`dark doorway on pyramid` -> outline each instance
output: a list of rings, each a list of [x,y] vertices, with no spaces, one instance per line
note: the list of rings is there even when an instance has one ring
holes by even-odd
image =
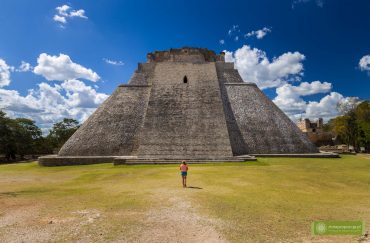
[[[184,76],[183,81],[183,83],[188,83],[188,79],[187,76]]]

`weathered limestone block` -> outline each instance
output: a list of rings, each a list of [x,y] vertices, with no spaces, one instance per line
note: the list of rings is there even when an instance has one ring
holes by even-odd
[[[131,87],[118,87],[114,93],[94,112],[63,146],[58,154],[61,156],[100,156],[107,156],[131,154],[137,149],[138,145],[136,138],[144,117],[144,113],[146,108],[150,90],[150,86],[135,86]]]
[[[140,142],[139,155],[148,156],[157,156],[185,158],[192,157],[210,158],[220,156],[232,156],[228,133],[222,105],[221,95],[215,66],[214,62],[198,64],[177,62],[179,63],[163,62],[157,64],[154,74],[154,80],[143,129],[139,137]],[[183,83],[185,75],[187,79],[187,83]]]
[[[255,84],[244,84],[225,84],[226,88],[227,94],[235,120],[244,140],[245,150],[248,154],[266,154],[312,153],[318,152],[318,150],[289,118],[270,100],[263,93]]]

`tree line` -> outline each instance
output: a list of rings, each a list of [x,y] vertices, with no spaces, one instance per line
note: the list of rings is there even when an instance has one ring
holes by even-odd
[[[0,110],[0,155],[4,156],[7,161],[23,159],[25,155],[35,155],[50,154],[59,149],[80,126],[79,122],[73,119],[65,118],[62,121],[55,123],[47,136],[42,136],[42,131],[33,120],[25,118],[17,118],[13,119],[7,116],[6,113]]]
[[[332,132],[336,136],[336,140],[340,143],[349,145],[354,146],[356,151],[360,151],[360,147],[364,147],[366,151],[370,151],[370,101],[368,100],[346,107],[342,107],[342,111],[343,115],[337,117],[332,119],[325,125],[325,129]]]

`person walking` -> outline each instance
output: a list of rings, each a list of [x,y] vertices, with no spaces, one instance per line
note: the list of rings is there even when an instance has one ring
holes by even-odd
[[[183,187],[187,187],[186,182],[187,176],[188,166],[185,161],[182,161],[181,165],[180,166],[181,175],[182,177],[182,181]]]

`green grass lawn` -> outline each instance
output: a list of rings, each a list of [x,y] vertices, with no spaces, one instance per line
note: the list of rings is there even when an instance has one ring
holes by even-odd
[[[364,220],[368,230],[370,225],[370,156],[364,155],[356,156],[344,156],[339,159],[273,158],[259,158],[257,162],[193,165],[189,166],[188,186],[200,187],[183,189],[177,165],[114,166],[110,164],[58,167],[39,167],[36,162],[32,163],[0,165],[0,241],[33,241],[32,234],[37,234],[37,241],[126,241],[139,241],[145,232],[153,228],[153,222],[166,226],[166,220],[173,216],[151,217],[156,210],[173,209],[174,219],[181,206],[176,207],[177,202],[185,202],[195,209],[195,213],[207,221],[226,241],[235,242],[317,242],[354,242],[358,237],[351,236],[341,237],[311,237],[310,225],[313,220]],[[175,230],[176,221],[167,222]]]

